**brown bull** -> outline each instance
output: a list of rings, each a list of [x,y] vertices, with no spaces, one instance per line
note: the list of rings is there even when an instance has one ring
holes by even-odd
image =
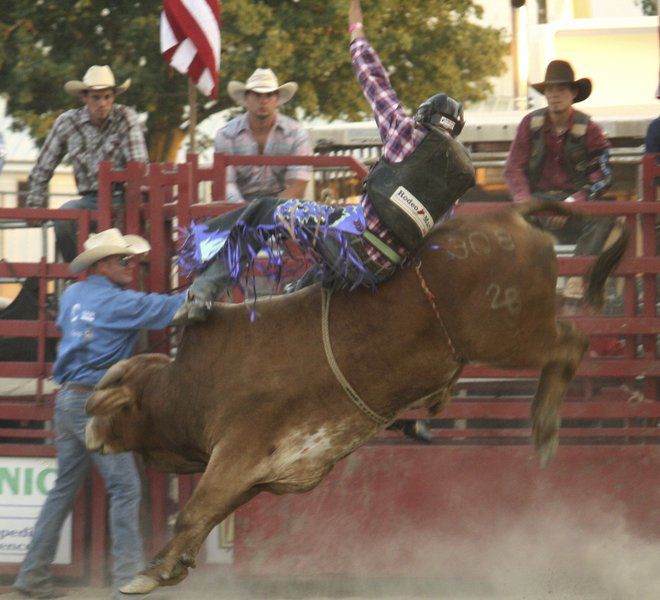
[[[337,462],[370,439],[400,412],[416,405],[438,410],[449,400],[449,389],[467,362],[478,362],[501,368],[538,368],[542,371],[531,411],[533,442],[543,464],[551,458],[557,446],[560,404],[589,342],[586,336],[555,316],[556,259],[551,237],[525,220],[540,210],[569,215],[561,204],[536,202],[478,216],[455,218],[433,231],[419,255],[416,268],[407,268],[374,292],[364,289],[327,295],[318,285],[288,296],[258,300],[258,320],[252,323],[243,305],[217,305],[207,323],[186,329],[175,360],[160,355],[140,355],[112,366],[86,406],[91,419],[87,432],[88,448],[109,452],[131,450],[141,453],[149,464],[166,471],[182,473],[204,472],[198,487],[178,517],[173,538],[162,550],[151,565],[121,591],[144,594],[161,585],[173,585],[184,579],[209,531],[238,507],[262,491],[277,493],[304,492],[316,486]],[[586,300],[594,307],[600,302],[605,279],[620,260],[628,240],[623,227],[617,242],[597,259],[589,277]]]

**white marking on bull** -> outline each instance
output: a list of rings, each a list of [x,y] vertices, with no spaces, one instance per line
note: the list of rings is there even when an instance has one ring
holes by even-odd
[[[325,427],[321,427],[319,430],[312,434],[302,434],[299,432],[294,432],[279,442],[277,449],[273,457],[278,465],[288,466],[297,461],[302,459],[311,460],[324,456],[332,449],[331,438]]]
[[[505,307],[512,315],[516,315],[520,313],[522,309],[522,303],[518,289],[514,287],[509,287],[502,289],[499,284],[491,283],[486,292],[486,296],[489,297],[492,292],[491,310],[497,310]]]
[[[342,422],[334,425],[330,431],[325,425],[311,434],[298,431],[292,433],[277,442],[275,451],[268,459],[268,469],[277,473],[277,480],[288,485],[298,485],[302,487],[308,487],[322,478],[332,465],[351,452],[363,442],[364,438],[358,435]]]

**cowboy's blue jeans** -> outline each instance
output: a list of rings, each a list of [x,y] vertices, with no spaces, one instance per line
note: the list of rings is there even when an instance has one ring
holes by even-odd
[[[77,238],[78,226],[77,221],[61,220],[54,220],[54,226],[56,241],[56,245],[60,252],[65,262],[70,262],[75,258],[78,253],[77,248]],[[98,208],[98,197],[97,193],[88,193],[77,199],[66,202],[59,208],[64,209],[83,209],[96,211]],[[123,204],[123,194],[120,190],[112,193],[112,205],[117,206]]]
[[[118,587],[128,582],[144,566],[142,540],[139,528],[139,508],[141,492],[141,483],[132,453],[108,455],[89,452],[85,445],[85,427],[89,419],[84,408],[90,393],[64,388],[58,392],[55,405],[55,417],[57,461],[57,476],[54,486],[50,491],[38,518],[25,560],[14,583],[14,588],[39,596],[52,590],[50,569],[59,541],[61,528],[72,507],[75,497],[93,461],[104,479],[109,503],[109,519],[113,566],[113,586]]]

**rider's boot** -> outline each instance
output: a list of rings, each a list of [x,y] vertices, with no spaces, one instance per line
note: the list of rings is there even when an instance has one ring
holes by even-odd
[[[312,285],[319,280],[320,265],[314,265],[306,270],[301,277],[297,280],[287,284],[284,288],[284,292],[287,294],[295,292]]]
[[[221,292],[225,291],[231,285],[231,277],[228,266],[222,261],[215,260],[207,268],[193,283],[189,289],[185,302],[177,311],[171,322],[176,325],[183,325],[206,320],[215,300]]]
[[[428,420],[422,419],[413,420],[401,419],[393,422],[387,429],[392,430],[400,430],[407,437],[416,441],[427,444],[432,443],[433,437]]]

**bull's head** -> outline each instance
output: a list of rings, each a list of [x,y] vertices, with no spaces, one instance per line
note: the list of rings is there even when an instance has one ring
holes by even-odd
[[[122,452],[135,449],[136,430],[140,425],[138,398],[142,391],[152,366],[160,367],[170,362],[169,357],[158,354],[144,354],[118,362],[109,369],[96,387],[94,394],[86,401],[86,412],[92,417],[86,427],[86,445],[89,450],[101,452],[105,454]]]

